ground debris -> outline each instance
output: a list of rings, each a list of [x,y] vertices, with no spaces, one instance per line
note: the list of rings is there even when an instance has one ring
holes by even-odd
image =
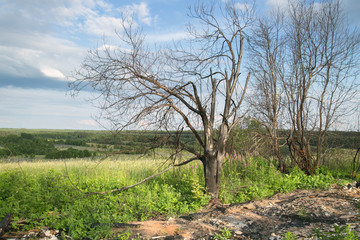
[[[246,240],[257,239],[262,239],[273,240],[282,239],[284,235],[290,232],[295,235],[298,239],[314,239],[314,228],[322,229],[325,231],[331,231],[334,225],[349,225],[354,230],[360,232],[360,226],[359,219],[360,215],[357,207],[360,196],[360,189],[354,187],[350,188],[333,185],[329,190],[298,190],[291,193],[283,194],[277,194],[270,198],[263,200],[246,202],[241,204],[225,205],[218,207],[204,210],[200,212],[169,221],[158,222],[150,227],[151,222],[143,222],[138,224],[142,225],[136,231],[145,239],[149,239],[153,236],[151,232],[142,231],[142,230],[151,228],[152,232],[157,231],[170,239],[212,239],[215,233],[219,234],[224,229],[228,229],[232,234],[232,239],[242,239]],[[165,229],[171,226],[177,230],[175,234]]]

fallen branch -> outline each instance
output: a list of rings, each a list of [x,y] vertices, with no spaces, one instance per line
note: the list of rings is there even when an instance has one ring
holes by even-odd
[[[134,187],[143,183],[164,173],[174,168],[175,167],[179,167],[187,164],[195,160],[196,160],[200,159],[197,157],[195,157],[181,163],[175,164],[156,174],[150,176],[134,184],[117,189],[109,190],[111,191],[97,192],[92,192],[86,193],[87,196],[94,195],[100,195],[117,192],[118,193],[127,189]]]

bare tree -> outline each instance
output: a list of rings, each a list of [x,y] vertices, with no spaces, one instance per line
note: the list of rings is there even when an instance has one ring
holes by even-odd
[[[76,92],[88,86],[95,90],[98,94],[96,99],[102,112],[102,116],[112,123],[114,129],[120,130],[130,127],[138,128],[139,125],[146,125],[165,130],[188,129],[192,132],[200,146],[201,150],[185,145],[180,141],[176,141],[178,151],[185,150],[191,153],[203,163],[206,187],[209,194],[214,198],[218,198],[223,160],[225,156],[225,148],[230,132],[242,118],[241,109],[250,74],[241,75],[246,34],[246,30],[254,21],[252,4],[237,5],[230,1],[215,1],[208,4],[200,3],[189,9],[189,16],[197,23],[188,27],[190,38],[186,43],[179,44],[172,48],[164,48],[156,49],[146,46],[145,36],[140,29],[136,27],[131,18],[123,17],[123,30],[118,35],[123,45],[116,47],[107,47],[89,52],[81,67],[74,75],[75,80],[70,86]],[[219,134],[215,135],[214,131],[218,126]]]
[[[354,78],[357,74],[357,64],[360,39],[358,31],[350,28],[342,11],[339,0],[326,0],[316,3],[303,0],[299,1],[291,1],[289,7],[289,20],[287,24],[289,59],[288,73],[284,82],[284,86],[287,102],[287,108],[291,121],[291,133],[288,139],[288,144],[292,158],[307,174],[313,174],[316,167],[320,165],[326,133],[337,118],[343,114],[343,108],[355,94],[357,86]],[[312,137],[316,138],[317,153],[315,158],[311,150],[310,141]],[[311,135],[316,132],[316,136]]]
[[[341,117],[352,112],[350,105],[351,100],[357,92],[359,84],[355,80],[358,73],[359,47],[360,39],[358,30],[350,28],[343,11],[339,0],[310,1],[306,0],[289,0],[288,8],[279,9],[270,16],[259,21],[255,29],[251,43],[252,49],[252,63],[250,69],[254,77],[253,85],[254,91],[252,104],[255,117],[263,121],[269,133],[275,155],[279,160],[279,169],[284,169],[285,165],[281,158],[278,133],[279,121],[287,120],[287,125],[290,129],[290,134],[287,138],[287,142],[293,162],[308,174],[313,174],[315,169],[319,166],[323,157],[326,134],[332,125]],[[312,147],[310,143],[316,143],[316,154],[312,153]]]
[[[252,62],[250,66],[250,71],[252,72],[254,80],[252,82],[254,94],[251,95],[250,100],[252,108],[252,112],[255,118],[261,120],[268,133],[273,153],[278,161],[278,167],[282,172],[286,172],[286,167],[280,151],[280,139],[278,131],[280,123],[279,123],[281,115],[284,110],[282,105],[283,91],[282,84],[284,80],[285,66],[286,37],[285,39],[283,20],[284,22],[284,14],[278,10],[272,12],[270,17],[261,19],[254,30],[253,39],[251,42],[251,56]]]

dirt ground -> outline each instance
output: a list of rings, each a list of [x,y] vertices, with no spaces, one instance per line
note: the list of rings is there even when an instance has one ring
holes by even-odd
[[[312,237],[314,228],[319,228],[325,231],[331,231],[336,224],[341,226],[348,225],[356,232],[360,232],[360,212],[358,207],[360,196],[360,190],[353,185],[342,187],[335,185],[327,190],[298,190],[294,192],[285,194],[277,194],[268,199],[248,202],[240,204],[227,205],[215,204],[196,213],[176,218],[153,220],[141,222],[134,222],[127,224],[115,224],[114,231],[121,233],[131,230],[132,234],[131,239],[162,239],[166,240],[177,239],[197,240],[198,239],[213,239],[214,234],[218,234],[225,228],[231,231],[232,235],[231,239],[263,239],[272,240],[281,239],[287,232],[291,232],[296,235],[297,239],[317,239]],[[30,237],[37,239],[56,239],[56,232],[52,230],[46,229],[41,232],[33,233],[29,233],[22,235],[22,239]],[[18,234],[7,233],[3,235],[3,239],[20,239]]]
[[[232,231],[232,239],[267,239],[272,240],[281,239],[284,234],[291,231],[299,239],[313,239],[314,228],[319,228],[325,231],[329,231],[333,230],[335,224],[342,226],[349,225],[355,232],[360,232],[359,211],[358,207],[360,195],[360,189],[350,186],[342,187],[335,185],[327,190],[298,190],[294,192],[286,194],[277,194],[268,199],[232,205],[221,205],[202,210],[198,213],[174,219],[162,220],[156,220],[141,222],[134,222],[117,230],[123,231],[127,228],[131,229],[133,233],[133,238],[142,239],[210,239],[221,230],[226,228]]]

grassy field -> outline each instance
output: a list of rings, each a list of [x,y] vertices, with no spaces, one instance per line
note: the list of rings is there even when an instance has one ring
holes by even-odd
[[[119,193],[115,193],[99,195],[89,195],[90,192],[101,192],[119,188],[135,183],[157,172],[165,167],[159,168],[166,159],[160,157],[152,158],[148,156],[140,158],[134,155],[119,155],[101,160],[79,160],[26,162],[0,163],[0,219],[10,212],[14,217],[13,228],[31,229],[40,226],[47,226],[57,229],[61,229],[63,233],[77,239],[88,237],[92,239],[110,237],[113,223],[120,223],[162,216],[168,217],[181,215],[196,211],[208,203],[209,198],[205,193],[202,165],[197,161],[183,167],[174,169],[143,184]],[[258,156],[245,159],[240,157],[228,158],[224,165],[221,193],[221,200],[225,203],[232,203],[267,197],[279,192],[288,192],[298,188],[325,188],[337,181],[334,177],[335,169],[320,168],[315,176],[308,176],[297,169],[293,169],[289,174],[281,174],[271,162]],[[346,177],[345,173],[339,173],[342,177]]]
[[[8,213],[12,213],[15,221],[24,220],[28,223],[24,226],[13,226],[14,228],[21,227],[26,229],[44,225],[63,230],[76,239],[86,236],[92,238],[99,236],[104,237],[111,233],[111,227],[113,223],[124,222],[135,220],[142,220],[161,215],[172,216],[198,210],[208,199],[203,190],[202,183],[196,182],[201,173],[197,165],[187,166],[187,170],[175,170],[139,186],[117,194],[93,195],[89,196],[85,193],[111,190],[135,183],[156,172],[163,159],[139,158],[132,156],[121,156],[116,158],[99,161],[73,160],[66,161],[6,163],[0,164],[0,219]]]
[[[208,203],[209,199],[205,192],[202,164],[198,161],[167,172],[140,185],[118,193],[98,194],[89,194],[96,192],[104,192],[134,184],[166,168],[171,162],[165,162],[171,151],[165,147],[143,154],[145,149],[153,144],[150,132],[126,132],[115,138],[109,133],[104,131],[96,131],[0,129],[0,139],[3,145],[18,151],[18,155],[7,156],[0,160],[0,220],[8,213],[13,214],[12,229],[25,230],[45,226],[60,230],[64,234],[76,239],[88,238],[92,239],[113,237],[112,227],[114,223],[124,223],[136,220],[145,220],[151,218],[177,216],[197,211]],[[336,182],[343,184],[351,180],[352,159],[356,151],[349,148],[334,148],[329,150],[323,162],[324,166],[318,169],[316,175],[308,176],[295,167],[287,174],[280,173],[276,167],[276,161],[258,156],[246,157],[234,154],[224,161],[220,199],[224,203],[235,203],[264,198],[279,192],[289,192],[299,188],[326,188]],[[48,160],[41,153],[25,154],[29,149],[34,150],[41,143],[49,143],[52,148],[63,151],[70,149],[98,151],[98,155],[83,159]],[[109,156],[115,152],[127,152],[132,154],[118,154]],[[192,139],[186,134],[187,143],[192,144]],[[185,152],[182,156],[184,161],[190,155]]]

